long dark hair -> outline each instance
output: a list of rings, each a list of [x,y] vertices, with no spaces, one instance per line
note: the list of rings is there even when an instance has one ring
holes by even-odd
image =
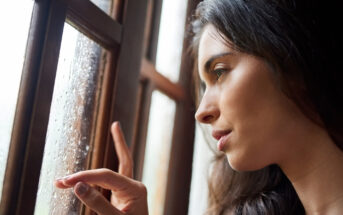
[[[342,74],[343,62],[343,36],[340,32],[339,26],[341,19],[338,5],[317,0],[205,0],[198,5],[192,24],[193,36],[193,49],[196,60],[199,40],[203,29],[207,24],[213,24],[229,45],[239,51],[263,58],[272,65],[275,76],[280,84],[280,88],[288,97],[294,101],[306,116],[326,130],[339,148],[343,150],[343,82]],[[208,214],[225,214],[229,212],[237,214],[305,214],[304,209],[295,191],[290,182],[278,166],[272,165],[258,171],[252,172],[239,173],[232,170],[223,154],[217,154],[209,182],[209,201]]]

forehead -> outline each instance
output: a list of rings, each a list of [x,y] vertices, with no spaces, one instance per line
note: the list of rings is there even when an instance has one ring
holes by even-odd
[[[204,29],[200,39],[198,53],[198,64],[199,72],[201,73],[207,60],[216,55],[227,52],[233,52],[234,50],[227,45],[223,38],[217,30],[213,25],[206,25]]]

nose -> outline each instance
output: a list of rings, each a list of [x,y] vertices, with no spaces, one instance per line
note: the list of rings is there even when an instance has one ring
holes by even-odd
[[[216,100],[214,95],[211,96],[205,93],[205,94],[197,110],[195,115],[195,119],[201,123],[204,123],[209,124],[215,121],[219,116],[220,115],[220,111],[217,104],[215,100]]]

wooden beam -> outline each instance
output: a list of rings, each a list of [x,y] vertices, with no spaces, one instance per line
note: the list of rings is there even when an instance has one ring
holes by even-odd
[[[131,148],[134,161],[134,178],[141,181],[142,180],[145,152],[147,132],[148,125],[149,121],[150,109],[152,93],[155,87],[153,83],[146,77],[142,77],[142,69],[144,66],[143,62],[141,68],[141,73],[139,89],[139,93],[137,97],[137,104],[135,113],[136,117],[135,124],[135,132],[133,144]],[[159,33],[159,27],[161,11],[162,0],[148,0],[148,4],[146,20],[144,40],[143,51],[143,55],[151,64],[155,64],[157,41]]]
[[[183,44],[183,50],[180,75],[179,84],[187,89],[186,94],[187,99],[183,102],[177,104],[174,127],[171,153],[170,156],[170,164],[168,170],[168,180],[165,209],[163,214],[168,215],[172,215],[176,214],[181,215],[188,215],[189,198],[191,183],[192,169],[194,146],[195,122],[194,116],[195,112],[195,108],[193,94],[192,78],[193,64],[192,57],[188,51],[188,49],[191,43],[191,38],[186,37]],[[188,0],[187,17],[191,17],[192,13],[199,1],[200,0]],[[186,24],[185,31],[187,28]]]
[[[140,95],[138,101],[138,111],[137,115],[136,134],[134,144],[132,148],[132,152],[134,161],[134,179],[142,181],[144,163],[145,155],[146,142],[147,134],[150,112],[152,93],[154,89],[150,81],[146,80],[147,81],[141,81],[140,88]]]
[[[43,155],[50,110],[60,46],[67,7],[66,0],[47,0],[35,2],[26,52],[22,78],[20,85],[18,100],[11,139],[9,154],[4,183],[0,214],[33,214],[35,205],[36,198]]]
[[[165,94],[172,99],[178,101],[182,101],[186,98],[185,93],[183,86],[177,83],[174,83],[157,71],[156,70],[154,65],[146,59],[142,59],[141,79],[148,79],[155,87],[155,88],[159,90]]]
[[[160,22],[161,18],[162,6],[163,0],[151,0],[153,1],[153,5],[152,16],[149,32],[150,30],[149,38],[147,38],[149,41],[149,46],[147,47],[147,51],[146,55],[147,59],[154,64],[156,63],[157,48],[158,42],[159,33],[160,27]]]
[[[115,83],[112,96],[111,113],[109,118],[110,122],[120,120],[128,146],[131,147],[133,139],[135,116],[135,110],[136,106],[141,62],[143,51],[143,44],[145,20],[147,9],[147,0],[141,0],[139,1],[126,1],[125,10],[123,20],[123,35],[117,62]],[[113,159],[115,153],[114,150],[113,143],[110,133],[107,136],[107,146],[104,161],[104,167],[116,170],[117,168],[117,163],[115,159]]]
[[[68,23],[69,23],[95,41],[99,43],[104,47],[110,49],[115,45],[121,43],[122,38],[122,25],[117,21],[113,19],[108,15],[104,13],[101,9],[88,0],[70,0],[68,7],[67,18]]]

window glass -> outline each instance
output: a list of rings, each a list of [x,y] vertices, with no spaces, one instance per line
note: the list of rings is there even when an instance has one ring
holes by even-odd
[[[179,74],[183,44],[185,25],[186,14],[187,6],[187,1],[183,0],[165,0],[163,2],[161,15],[160,26],[158,41],[156,62],[156,66],[157,70],[172,81],[177,82],[179,78]]]
[[[189,208],[188,215],[193,215],[204,214],[207,207],[208,193],[208,181],[207,181],[209,173],[209,168],[214,155],[208,144],[205,140],[209,140],[210,141],[214,139],[210,135],[205,135],[210,133],[210,129],[208,126],[196,124],[196,132],[195,137],[193,159],[192,174],[190,195]],[[212,146],[216,151],[216,143],[214,142]]]
[[[10,141],[14,117],[16,106],[19,87],[23,65],[25,54],[26,45],[34,1],[23,1],[19,3],[16,1],[0,1],[0,24],[1,28],[0,41],[0,76],[1,74],[0,83],[0,200],[1,198],[2,188]]]
[[[142,181],[147,187],[148,191],[148,197],[149,215],[163,215],[164,204],[167,184],[167,178],[172,137],[176,105],[174,101],[169,98],[158,91],[154,91],[152,95],[150,114],[149,119],[147,139],[145,152]]]
[[[64,190],[56,189],[53,185],[53,181],[57,178],[86,169],[92,146],[93,131],[100,92],[100,87],[103,73],[101,68],[104,68],[101,60],[106,55],[106,51],[97,44],[66,23],[64,29],[57,71],[50,114],[47,134],[43,160],[36,203],[35,214],[54,214],[58,215],[69,214],[79,214],[80,207],[80,203],[73,194],[71,189]]]
[[[109,15],[111,14],[111,10],[113,2],[113,0],[89,0],[93,3],[106,13]]]

